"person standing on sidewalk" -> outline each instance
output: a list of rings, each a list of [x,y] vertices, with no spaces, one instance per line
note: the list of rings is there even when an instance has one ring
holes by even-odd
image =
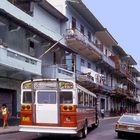
[[[102,108],[101,110],[101,114],[102,120],[104,117],[104,111],[105,113],[104,108]]]
[[[3,127],[4,128],[6,128],[8,125],[8,108],[6,104],[3,104],[0,111],[1,111],[2,115]]]

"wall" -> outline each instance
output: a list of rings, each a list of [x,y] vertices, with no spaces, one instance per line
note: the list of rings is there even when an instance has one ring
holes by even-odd
[[[35,3],[33,18],[42,26],[48,29],[57,34],[60,34],[60,23],[59,19],[57,19],[49,14],[48,12],[36,4]]]
[[[19,112],[20,108],[20,97],[21,93],[20,95],[21,91],[21,88],[20,90],[21,85],[21,81],[16,81],[18,80],[4,78],[3,76],[1,77],[0,75],[0,88],[6,89],[15,90],[17,94],[17,103],[16,101],[17,107],[17,112]]]

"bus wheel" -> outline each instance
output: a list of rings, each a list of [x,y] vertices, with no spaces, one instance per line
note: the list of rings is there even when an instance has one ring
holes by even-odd
[[[84,128],[81,130],[82,136],[81,138],[86,138],[88,131],[87,124],[85,124]]]
[[[84,128],[80,130],[77,134],[77,137],[80,138],[86,138],[88,130],[87,129],[87,125],[85,124]]]
[[[92,124],[92,128],[94,129],[94,128],[98,127],[99,123],[99,119],[98,118],[94,124]]]
[[[98,127],[99,123],[99,119],[97,119],[94,126],[96,127],[94,128]]]

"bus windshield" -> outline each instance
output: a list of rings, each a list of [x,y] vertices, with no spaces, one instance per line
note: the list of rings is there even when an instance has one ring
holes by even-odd
[[[60,104],[69,104],[73,103],[73,101],[72,98],[73,100],[72,96],[72,92],[70,91],[71,92],[65,91],[61,91],[60,94]]]

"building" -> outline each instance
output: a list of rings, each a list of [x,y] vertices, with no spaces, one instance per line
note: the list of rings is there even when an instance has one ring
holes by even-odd
[[[136,78],[140,75],[134,66],[137,64],[131,55],[128,55],[118,44],[118,43],[89,10],[81,0],[39,0],[41,1],[35,0],[4,0],[0,2],[0,104],[7,103],[12,116],[17,116],[20,106],[20,85],[24,80],[38,78],[63,78],[75,80],[76,82],[93,92],[98,96],[98,111],[103,107],[108,115],[117,115],[127,107],[132,112],[136,111],[136,106],[139,101],[137,98],[139,89],[136,82]]]
[[[0,2],[0,104],[6,103],[12,116],[17,116],[20,106],[20,85],[24,80],[37,78],[44,77],[45,73],[46,67],[50,65],[54,70],[58,69],[56,64],[61,64],[62,58],[65,53],[69,53],[69,49],[67,47],[64,51],[64,44],[62,40],[63,36],[61,36],[61,32],[60,28],[68,19],[51,5],[45,1],[38,2],[34,1],[28,1],[22,0],[24,1],[14,0],[4,0]],[[56,46],[48,55],[42,56],[43,53],[51,46],[57,42],[59,39],[60,41]],[[56,51],[60,49],[62,51]]]
[[[123,112],[127,109],[131,112],[134,112],[136,109],[136,105],[138,101],[136,97],[137,95],[136,88],[136,78],[140,73],[133,68],[137,64],[131,55],[129,55],[119,46],[117,42],[108,31],[96,18],[89,10],[84,4],[81,0],[55,0],[57,1],[48,0],[52,5],[65,15],[69,19],[65,26],[64,33],[66,29],[66,45],[70,48],[76,52],[74,60],[76,73],[76,81],[83,86],[92,91],[98,96],[98,111],[103,107],[108,115],[117,115]]]

